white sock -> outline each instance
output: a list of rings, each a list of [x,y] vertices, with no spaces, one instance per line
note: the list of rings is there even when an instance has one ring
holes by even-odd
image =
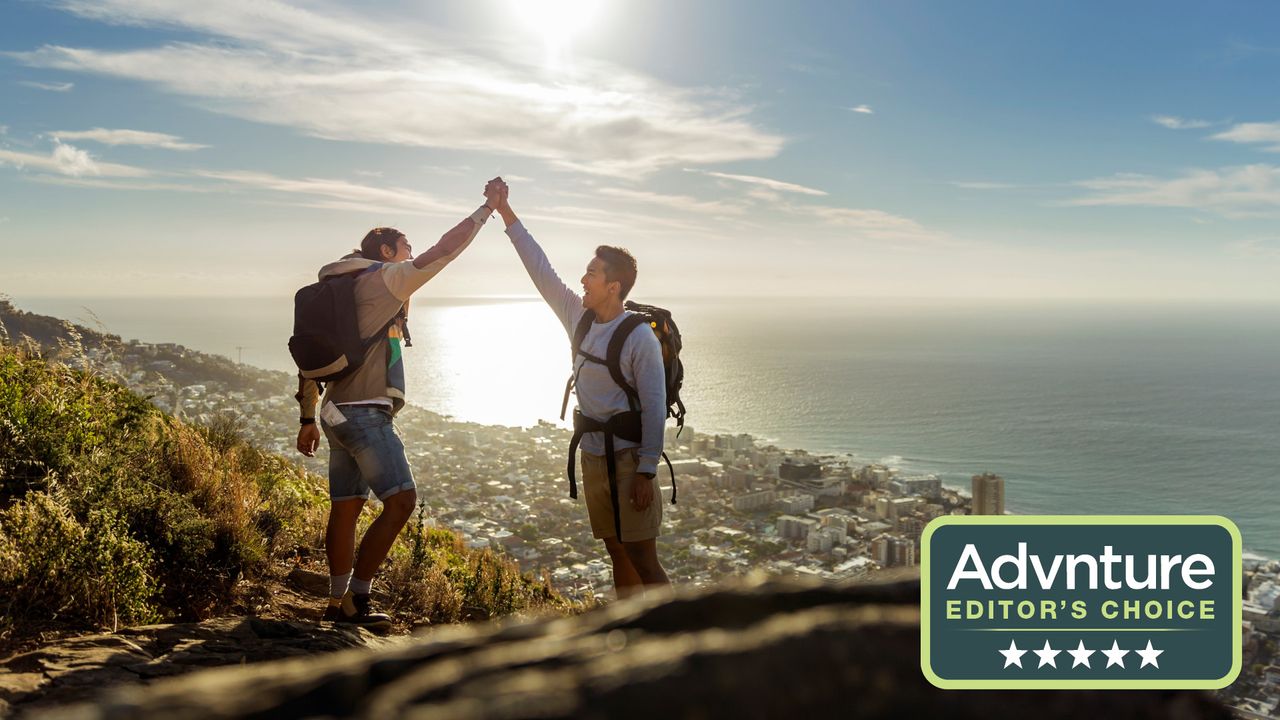
[[[350,589],[353,594],[370,594],[372,579],[367,580],[363,580],[353,577],[350,582]]]
[[[330,597],[336,599],[340,599],[346,592],[352,577],[352,572],[348,571],[345,575],[330,575]]]

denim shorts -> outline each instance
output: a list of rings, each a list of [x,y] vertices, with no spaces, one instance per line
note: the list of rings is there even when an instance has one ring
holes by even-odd
[[[390,410],[375,406],[338,406],[347,420],[337,425],[331,425],[321,418],[321,426],[328,440],[330,450],[328,474],[331,500],[366,499],[371,488],[378,499],[383,500],[401,491],[415,489],[415,483],[405,453],[403,442],[394,428]]]

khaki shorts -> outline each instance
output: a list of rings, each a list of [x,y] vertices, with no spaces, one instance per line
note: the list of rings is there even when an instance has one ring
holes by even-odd
[[[620,517],[623,542],[629,542],[652,539],[658,536],[661,524],[663,499],[656,476],[647,482],[653,482],[653,500],[645,511],[636,510],[630,502],[633,484],[636,480],[637,452],[634,447],[615,451]],[[582,451],[581,456],[582,477],[589,517],[594,537],[601,539],[616,537],[612,500],[609,485],[606,457]]]

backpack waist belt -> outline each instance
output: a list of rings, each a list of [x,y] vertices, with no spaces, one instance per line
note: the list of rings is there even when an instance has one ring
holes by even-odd
[[[573,417],[574,433],[570,443],[567,470],[570,486],[570,497],[577,499],[577,488],[575,466],[577,452],[582,436],[590,432],[600,432],[604,433],[606,465],[613,511],[614,525],[617,539],[622,542],[614,441],[614,436],[633,442],[640,443],[642,436],[641,415],[640,411],[627,411],[615,415],[603,422],[593,419],[583,414],[576,408]],[[672,504],[676,504],[676,486],[673,467],[664,451],[661,456],[667,464],[672,480]]]

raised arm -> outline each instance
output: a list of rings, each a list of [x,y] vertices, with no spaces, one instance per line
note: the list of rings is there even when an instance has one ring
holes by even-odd
[[[506,232],[539,293],[559,318],[568,333],[572,333],[583,311],[581,297],[565,284],[554,270],[544,252],[516,215],[510,204],[504,187],[499,199],[498,210],[506,226]]]
[[[384,267],[383,278],[388,288],[396,298],[407,301],[411,294],[432,278],[459,256],[470,244],[489,217],[497,208],[499,197],[499,187],[491,181],[485,190],[486,203],[445,233],[438,242],[414,258],[412,262],[391,263]]]

